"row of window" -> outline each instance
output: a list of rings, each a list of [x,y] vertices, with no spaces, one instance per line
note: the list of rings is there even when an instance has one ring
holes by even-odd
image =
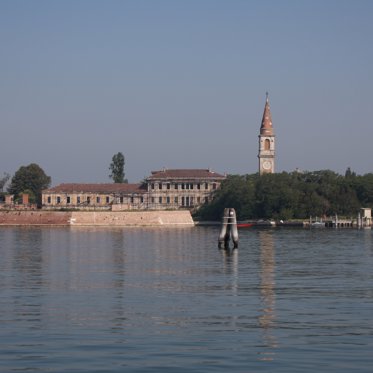
[[[89,195],[84,202],[82,200],[81,196],[77,196],[76,201],[77,204],[86,203],[91,205],[92,199]],[[102,200],[100,196],[97,196],[95,200],[97,204],[101,204]],[[66,204],[70,204],[72,203],[71,198],[72,197],[68,196],[66,198]],[[56,198],[56,202],[57,204],[61,204],[61,198],[62,197],[58,196]],[[110,203],[110,197],[106,195],[105,199],[105,203],[108,204]],[[47,198],[47,203],[51,205],[52,200],[50,195]],[[120,197],[119,201],[122,203],[124,202],[124,197]],[[130,202],[134,204],[134,197],[130,197]],[[140,197],[140,202],[143,203],[144,199],[143,197]]]
[[[208,190],[210,184],[206,183],[202,183],[204,184],[199,183],[195,184],[191,183],[183,183],[179,184],[177,183],[173,184],[169,183],[164,184],[160,183],[156,184],[157,183],[151,183],[151,189],[156,189],[156,185],[157,185],[159,190],[162,190],[164,186],[166,190],[170,190],[172,186],[174,190],[179,190],[177,189],[186,190],[191,190],[195,189],[199,190],[203,188],[203,186],[205,190]],[[213,182],[212,187],[214,191],[217,187],[217,184]]]
[[[201,197],[186,196],[181,198],[181,206],[190,206],[194,205],[195,200],[197,204],[201,204]],[[168,196],[164,197],[161,196],[157,198],[159,204],[171,204],[171,197]],[[92,200],[91,196],[87,196],[86,200],[83,202],[81,196],[76,196],[76,204],[84,203],[91,204]],[[179,197],[175,196],[177,197],[173,197],[173,203],[177,205],[179,204]],[[71,204],[72,200],[70,196],[66,196],[66,204]],[[56,204],[61,204],[62,200],[61,201],[61,196],[56,196]],[[96,196],[96,204],[100,204],[102,200],[100,196]],[[51,196],[47,196],[47,203],[50,204],[53,202]],[[105,200],[106,204],[110,204],[110,197],[106,195]],[[156,203],[156,197],[151,197],[151,202],[152,204]],[[204,197],[202,202],[208,203],[208,197]],[[124,202],[124,197],[120,197],[119,200],[120,204]],[[142,195],[140,198],[140,203],[144,203],[144,198]],[[130,203],[134,203],[134,197],[130,197]]]
[[[77,196],[76,201],[77,204],[79,204],[83,202],[81,196]],[[70,196],[67,196],[66,199],[66,204],[71,204],[72,202],[72,200]],[[84,202],[88,203],[89,205],[92,201],[92,199],[89,195]],[[96,203],[99,204],[100,204],[102,200],[100,196],[97,196],[96,199]],[[57,204],[61,204],[61,197],[59,196],[56,197],[56,202]],[[105,201],[107,204],[110,203],[110,198],[111,197],[107,196],[105,197]],[[48,196],[47,199],[47,203],[50,204],[51,204],[52,200],[51,196]]]
[[[181,197],[181,206],[193,206],[195,200],[198,205],[201,204],[201,197],[185,196],[187,197],[182,196],[184,197]],[[167,196],[168,197],[164,197],[160,196],[159,198],[158,196],[158,203],[161,204],[171,204],[171,197]],[[179,197],[174,197],[173,199],[173,203],[177,205],[179,204]],[[156,199],[157,198],[153,197],[151,199],[151,203],[154,204],[156,203]],[[208,197],[204,197],[203,200],[206,204],[208,201]]]

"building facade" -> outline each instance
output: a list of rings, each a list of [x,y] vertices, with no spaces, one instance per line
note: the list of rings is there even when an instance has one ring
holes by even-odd
[[[258,154],[259,164],[259,174],[261,175],[267,173],[275,173],[275,137],[273,129],[270,107],[269,103],[268,92],[266,95],[266,101],[261,124],[259,138],[259,150]]]
[[[95,210],[112,210],[112,205],[122,205],[123,209],[145,209],[145,198],[146,186],[139,184],[122,184],[116,183],[98,184],[76,183],[64,183],[43,191],[42,194],[42,209],[72,209]]]
[[[210,202],[213,197],[214,192],[218,189],[225,176],[219,174],[208,169],[200,169],[186,170],[178,169],[170,170],[164,169],[160,171],[153,171],[150,177],[147,178],[148,195],[150,199],[149,206],[156,209],[169,208],[173,209],[182,208],[195,209],[205,203]]]
[[[43,191],[42,196],[43,209],[74,209],[97,210],[111,210],[115,211],[126,210],[143,210],[186,209],[195,210],[212,199],[214,193],[219,187],[225,176],[208,169],[164,169],[160,171],[152,171],[151,175],[142,184],[122,184],[118,183],[102,184],[61,184],[57,186]]]

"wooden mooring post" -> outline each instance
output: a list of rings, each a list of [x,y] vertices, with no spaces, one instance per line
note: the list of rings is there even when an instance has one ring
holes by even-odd
[[[234,208],[225,208],[223,217],[221,230],[219,236],[218,244],[219,248],[230,249],[229,245],[231,238],[233,242],[233,249],[238,248],[238,233],[237,224],[236,213]]]

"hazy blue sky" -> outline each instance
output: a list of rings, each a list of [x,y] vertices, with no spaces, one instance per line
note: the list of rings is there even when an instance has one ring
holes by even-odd
[[[361,175],[373,171],[373,94],[373,0],[311,0],[275,1],[214,0],[52,1],[0,0],[0,174],[6,171],[12,174],[22,165],[38,163],[52,179],[53,185],[63,182],[109,182],[108,169],[112,155],[120,151],[126,156],[125,173],[130,182],[136,182],[160,168],[211,168],[218,172],[246,174],[257,172],[258,134],[265,101],[265,92],[269,91],[273,123],[277,141],[277,171],[330,169],[343,173],[348,166]]]

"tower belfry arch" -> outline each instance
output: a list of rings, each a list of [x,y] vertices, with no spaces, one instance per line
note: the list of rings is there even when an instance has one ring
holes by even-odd
[[[273,129],[272,120],[269,101],[268,92],[266,92],[266,100],[262,120],[260,129],[259,140],[259,150],[258,154],[259,164],[259,174],[261,175],[267,173],[275,173],[275,137]]]

